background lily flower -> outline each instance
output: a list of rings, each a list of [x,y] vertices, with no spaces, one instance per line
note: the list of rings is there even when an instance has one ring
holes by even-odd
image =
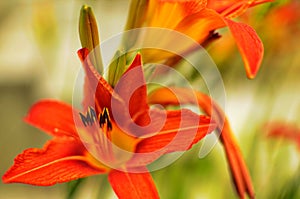
[[[236,42],[243,59],[247,75],[250,78],[254,78],[261,64],[263,56],[263,45],[259,37],[253,28],[243,23],[230,20],[234,17],[237,17],[244,13],[248,8],[263,3],[268,2],[271,0],[248,1],[231,1],[224,4],[218,4],[218,1],[209,1],[208,6],[206,0],[190,0],[186,1],[178,0],[147,0],[147,7],[144,6],[145,14],[140,14],[134,18],[129,18],[129,20],[134,21],[138,18],[145,19],[143,23],[136,23],[135,25],[127,26],[131,28],[146,27],[155,27],[172,29],[180,32],[196,40],[200,45],[219,37],[213,32],[216,30],[228,26]],[[170,58],[171,54],[165,54],[162,57],[161,52],[154,56],[152,54],[145,56],[145,62],[155,59],[164,60],[162,59]],[[133,1],[130,13],[134,8],[136,1]],[[143,0],[143,6],[145,3]],[[171,45],[169,43],[165,45]],[[183,49],[187,51],[189,49]]]
[[[25,119],[26,122],[46,132],[55,138],[47,142],[43,149],[30,148],[26,150],[16,158],[14,164],[2,178],[5,183],[15,182],[46,186],[64,182],[92,175],[107,173],[110,184],[119,198],[159,198],[152,178],[145,166],[165,154],[176,151],[186,151],[216,127],[209,117],[198,115],[186,109],[164,112],[154,109],[150,110],[147,101],[146,86],[139,87],[132,98],[128,107],[121,98],[127,96],[133,81],[141,82],[145,85],[140,55],[138,54],[119,82],[119,90],[115,91],[95,69],[88,57],[88,49],[83,49],[78,52],[86,73],[85,89],[91,89],[96,80],[97,84],[95,95],[88,95],[93,98],[90,105],[95,107],[97,113],[107,114],[104,121],[96,122],[84,129],[85,124],[80,123],[79,111],[74,109],[69,105],[62,102],[51,100],[44,100],[36,103],[30,110]],[[135,132],[136,128],[132,128],[133,122],[140,125],[148,124],[148,116],[152,117],[151,125],[147,126],[145,132]],[[125,158],[114,150],[115,145],[131,153],[133,155]],[[125,118],[117,124],[116,117],[124,118],[123,112],[127,106],[133,119]],[[96,143],[84,143],[82,134],[96,139]],[[109,161],[114,167],[108,167],[105,163],[99,161],[99,157]],[[114,115],[111,107],[117,107],[117,111],[121,116]],[[97,150],[96,155],[90,151],[94,146]],[[147,154],[146,158],[139,158],[140,153]],[[157,129],[157,124],[161,124],[162,120],[164,122],[160,129]],[[139,172],[132,173],[132,168]],[[92,148],[85,148],[92,144]],[[84,100],[87,104],[87,96]]]
[[[298,43],[294,41],[295,37],[290,35],[296,35],[300,34],[300,24],[299,26],[300,13],[298,12],[300,8],[300,1],[293,0],[290,2],[282,5],[269,10],[268,14],[264,18],[264,23],[260,24],[261,25],[257,24],[257,29],[261,29],[261,31],[268,33],[263,35],[262,36],[267,50],[273,53],[285,53],[289,54],[289,53],[293,52],[293,48],[295,47],[291,44]],[[258,20],[253,17],[249,17],[249,23],[254,24]],[[279,41],[286,41],[284,42],[273,42],[274,40]],[[281,31],[271,31],[275,29]]]
[[[297,146],[299,151],[300,151],[300,130],[297,126],[296,124],[280,122],[270,122],[266,124],[264,128],[266,132],[268,137],[279,138],[279,139],[281,138],[290,141],[294,142]]]

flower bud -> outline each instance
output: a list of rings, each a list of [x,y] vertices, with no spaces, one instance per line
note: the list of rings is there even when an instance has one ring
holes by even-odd
[[[141,27],[144,20],[148,5],[148,0],[132,0],[131,2],[129,11],[126,25],[125,30],[128,30]]]
[[[92,7],[86,6],[88,5],[83,5],[80,12],[79,27],[79,34],[82,47],[88,49],[90,54],[89,55],[91,61],[94,66],[101,75],[103,72],[103,66],[101,57],[99,37],[97,25],[95,17],[91,8]]]
[[[108,78],[108,83],[113,87],[115,86],[121,77],[124,72],[125,72],[126,64],[126,54],[122,54],[121,51],[118,50],[115,55],[113,59],[111,64],[109,65]]]
[[[150,0],[132,0],[130,6],[128,14],[127,22],[126,23],[125,30],[129,30],[142,27],[143,23],[144,23],[148,7],[149,1]],[[130,49],[135,43],[139,35],[138,36],[138,32],[132,32],[131,34],[125,35],[127,36],[123,38],[122,43],[122,47],[126,50]]]

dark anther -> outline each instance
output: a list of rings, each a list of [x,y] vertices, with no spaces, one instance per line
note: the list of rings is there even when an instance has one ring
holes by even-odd
[[[112,124],[109,117],[109,113],[107,108],[104,108],[102,112],[102,114],[100,114],[99,119],[99,123],[100,127],[104,127],[103,126],[106,122],[108,130],[112,130]]]
[[[86,115],[85,115],[81,113],[79,113],[79,114],[81,118],[82,122],[84,125],[85,126],[89,125],[89,126],[93,125],[94,121],[96,121],[96,113],[93,108],[89,107],[88,108]]]

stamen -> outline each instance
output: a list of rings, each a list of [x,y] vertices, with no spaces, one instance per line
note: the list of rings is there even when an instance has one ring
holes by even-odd
[[[109,112],[107,108],[104,108],[102,112],[103,113],[100,113],[98,117],[99,121],[99,125],[101,129],[100,131],[101,133],[99,134],[100,140],[101,149],[99,154],[101,158],[104,163],[112,164],[115,161],[112,147],[111,138],[112,128],[112,124],[109,116]]]
[[[79,114],[81,118],[81,120],[85,127],[88,125],[90,126],[93,125],[93,124],[96,120],[96,113],[92,107],[88,107],[88,109],[86,115],[82,114],[84,113],[79,113]]]
[[[100,113],[99,116],[99,124],[101,128],[105,125],[103,124],[107,124],[107,130],[111,131],[112,129],[112,124],[110,120],[109,113],[108,109],[106,108],[104,108],[101,115]]]

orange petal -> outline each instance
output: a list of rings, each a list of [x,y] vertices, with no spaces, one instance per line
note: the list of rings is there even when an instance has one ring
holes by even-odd
[[[102,78],[100,76],[100,75],[91,64],[91,62],[88,57],[89,53],[89,51],[87,48],[83,48],[77,51],[78,56],[81,61],[86,74],[85,73],[84,84],[84,91],[82,105],[85,111],[89,109],[87,108],[90,106],[94,107],[95,103],[95,93],[96,87],[98,83],[98,79]],[[100,112],[102,111],[100,110],[96,110]]]
[[[200,140],[207,134],[214,130],[215,125],[208,116],[204,116],[198,115],[187,109],[183,109],[181,110],[171,111],[167,111],[167,117],[161,130],[158,132],[150,133],[155,135],[143,139],[138,143],[137,147],[136,152],[141,153],[146,153],[155,151],[160,150],[164,153],[168,153],[176,151],[185,151],[191,148],[193,144],[197,143]],[[155,124],[162,122],[161,121],[161,117],[153,117],[151,122],[152,122],[154,126],[159,126]]]
[[[188,16],[200,11],[205,8],[207,1],[208,0],[149,0],[146,20],[147,26],[154,27],[158,27],[172,29],[183,19]]]
[[[209,9],[203,9],[201,11],[186,17],[176,26],[175,30],[180,32],[190,37],[196,41],[201,44],[207,39],[211,32],[212,31],[226,26],[221,16],[213,10]]]
[[[262,42],[257,34],[253,28],[252,28],[248,25],[230,20],[228,19],[224,19],[224,20],[227,24],[236,42],[243,59],[246,71],[248,78],[252,78],[251,79],[255,77],[258,71],[261,64],[264,52],[264,50]]]
[[[240,198],[244,198],[246,193],[248,194],[250,198],[255,198],[254,190],[249,172],[246,165],[239,147],[230,127],[228,121],[226,120],[223,128],[221,132],[221,136],[220,139],[224,147],[227,159],[229,164],[232,177],[235,184],[236,189],[240,197]]]
[[[127,199],[144,199],[149,198],[154,199],[159,198],[159,196],[152,178],[149,172],[141,173],[129,173],[116,170],[114,170],[109,173],[108,178],[109,181],[118,198]]]
[[[103,169],[90,166],[88,157],[84,157],[85,149],[81,142],[75,139],[67,137],[55,139],[48,142],[43,149],[39,149],[33,148],[25,150],[24,152],[16,157],[14,164],[5,174],[2,179],[4,183],[10,183],[15,182],[35,185],[46,186],[69,181],[88,176],[106,172],[104,168]]]
[[[221,131],[221,135],[220,139],[224,147],[226,155],[230,168],[233,179],[235,183],[236,189],[240,197],[243,198],[246,192],[251,198],[254,198],[254,191],[250,176],[242,155],[238,145],[234,137],[228,121],[220,107],[208,96],[195,90],[193,91],[183,88],[161,88],[163,89],[158,89],[149,95],[149,99],[148,100],[149,104],[174,105],[178,105],[180,100],[180,105],[187,104],[196,104],[204,110],[207,114],[211,116],[213,120],[217,122],[219,127],[219,131]],[[197,96],[197,102],[193,100],[195,95]]]
[[[158,132],[150,133],[155,135],[143,139],[137,144],[135,152],[138,154],[133,157],[130,163],[130,166],[142,164],[144,165],[148,164],[152,162],[161,156],[168,153],[179,151],[185,151],[190,149],[193,145],[197,143],[207,134],[214,130],[216,127],[215,123],[213,123],[209,117],[205,116],[200,116],[187,109],[184,109],[176,111],[167,111],[167,117],[165,121],[160,117],[155,117],[151,118],[151,125],[156,127],[161,125],[160,124],[163,120],[164,124],[161,130]]]
[[[220,1],[212,0],[208,0],[207,8],[210,8],[215,10],[219,13],[223,13],[221,12],[238,2],[242,2],[239,0],[224,0]]]
[[[250,5],[249,7],[251,7],[265,3],[272,2],[274,2],[274,0],[254,0]]]
[[[97,114],[101,113],[103,108],[106,107],[110,109],[111,101],[113,90],[112,88],[101,75],[97,72],[95,68],[91,63],[89,56],[89,51],[85,48],[83,48],[78,51],[78,55],[81,61],[85,71],[85,75],[84,92],[84,98],[83,105],[86,110],[88,108],[87,107],[91,106],[96,108]]]
[[[270,122],[265,125],[265,129],[267,133],[268,136],[273,137],[284,138],[284,139],[292,141],[296,143],[298,147],[299,150],[300,148],[300,130],[298,126],[296,124],[292,123],[286,123],[281,121],[278,122]]]
[[[247,9],[254,6],[264,3],[274,1],[272,0],[254,0],[250,1],[244,0],[225,0],[221,1],[209,1],[207,7],[215,10],[223,16],[225,17],[229,17],[231,18],[239,16],[246,12]]]
[[[205,8],[207,4],[207,0],[158,0],[162,3],[168,3],[173,4],[172,6],[176,7],[176,6],[181,8],[184,12],[183,18],[184,17],[200,11]],[[176,5],[177,4],[179,5]]]
[[[59,101],[49,100],[44,100],[38,102],[32,106],[24,120],[28,123],[54,136],[59,136],[57,137],[65,136],[78,137],[78,136],[74,122],[72,108],[70,105],[64,103]]]
[[[129,108],[129,114],[128,119],[130,117],[137,125],[144,126],[149,123],[149,118],[148,113],[149,107],[147,101],[147,91],[146,82],[144,76],[142,65],[141,55],[138,53],[129,67],[126,71],[122,76],[117,84],[113,90],[126,102],[124,106]]]

